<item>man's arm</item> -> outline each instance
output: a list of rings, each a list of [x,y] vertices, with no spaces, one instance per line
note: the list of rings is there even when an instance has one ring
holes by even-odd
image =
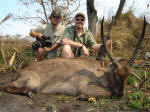
[[[100,49],[102,45],[103,44],[96,44],[91,47],[91,48],[95,50],[100,50]],[[106,43],[107,46],[111,45],[110,44],[110,40],[107,40]]]
[[[74,48],[79,48],[83,47],[83,44],[77,43],[68,39],[63,39],[62,42],[63,45],[68,44],[66,45],[74,46]],[[46,51],[51,51],[55,49],[56,48],[58,48],[56,47],[60,44],[56,43],[54,44],[49,48],[48,47],[44,47]]]
[[[43,40],[42,36],[43,38],[43,33],[46,29],[47,28],[47,24],[40,26],[35,29],[31,29],[29,35],[34,38],[36,38],[34,37],[41,39],[39,40]]]
[[[62,40],[62,44],[65,45],[69,45],[73,48],[79,48],[83,47],[83,44],[75,42],[66,38],[65,38],[63,39]]]
[[[89,52],[87,48],[85,48],[87,47],[83,45],[83,44],[75,42],[71,40],[65,38],[62,40],[62,44],[65,45],[69,45],[73,48],[82,48],[83,54],[85,57],[89,56]]]
[[[99,50],[102,44],[96,44],[91,47],[91,48],[95,50]]]
[[[40,39],[41,40],[43,40],[42,36],[43,38],[43,34],[39,32],[36,32],[32,30],[32,32],[31,30],[29,36],[30,34],[30,36],[35,38],[36,37]]]
[[[56,49],[59,44],[58,43],[54,43],[49,49],[49,47],[45,47],[43,48],[47,51],[51,51],[55,49]]]

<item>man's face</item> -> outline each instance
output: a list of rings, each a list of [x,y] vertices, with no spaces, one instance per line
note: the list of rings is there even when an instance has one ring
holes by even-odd
[[[81,29],[82,29],[85,23],[85,20],[83,16],[77,16],[75,19],[75,24],[76,28]]]
[[[58,16],[54,16],[50,17],[50,20],[53,27],[55,27],[61,22],[61,18]]]

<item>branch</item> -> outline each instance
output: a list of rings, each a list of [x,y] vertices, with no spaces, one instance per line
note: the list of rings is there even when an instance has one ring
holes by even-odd
[[[77,11],[80,6],[80,0],[79,0],[78,7],[77,5],[76,9],[73,10],[70,14],[70,15],[74,13],[76,11]]]
[[[146,79],[142,81],[138,88],[138,91],[143,85],[149,78],[146,78]]]
[[[44,11],[44,14],[47,22],[48,24],[48,20],[47,16],[46,11],[43,0],[39,0],[42,2],[38,2],[42,7]]]
[[[43,18],[39,17],[16,17],[15,20],[19,19],[20,20],[26,20],[37,19],[41,19],[44,23],[45,21]]]
[[[137,78],[141,83],[142,81],[142,79],[133,72],[131,72],[131,76],[132,75]]]

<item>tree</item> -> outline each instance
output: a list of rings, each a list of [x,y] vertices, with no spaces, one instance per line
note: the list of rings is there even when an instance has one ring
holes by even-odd
[[[97,13],[97,12],[94,6],[94,0],[87,0],[87,8],[88,22],[88,27],[90,31],[91,31],[94,36],[95,36],[96,30],[96,24],[98,20]]]
[[[52,11],[53,10],[59,10],[63,13],[64,17],[63,20],[67,22],[65,23],[72,21],[73,17],[71,17],[74,12],[77,11],[77,10],[80,6],[80,0],[18,0],[19,2],[20,3],[27,8],[26,12],[23,14],[19,16],[18,15],[16,19],[19,19],[24,20],[33,24],[35,24],[40,21],[40,22],[44,22],[44,23],[48,22],[48,13],[49,15]],[[70,7],[75,6],[72,8]]]
[[[118,23],[116,22],[119,21],[123,8],[126,1],[127,0],[120,0],[119,8],[118,9],[115,17],[114,24]]]

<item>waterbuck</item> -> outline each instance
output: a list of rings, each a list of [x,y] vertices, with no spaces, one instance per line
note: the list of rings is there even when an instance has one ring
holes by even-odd
[[[29,66],[24,69],[17,72],[18,75],[17,75],[16,79],[10,82],[0,86],[0,90],[2,90],[11,93],[20,93],[27,94],[32,92],[36,90],[39,93],[58,94],[62,94],[78,96],[85,96],[82,98],[87,98],[91,96],[98,98],[98,97],[103,96],[109,96],[113,95],[122,96],[124,93],[125,83],[127,78],[131,72],[131,67],[133,64],[136,56],[141,44],[145,33],[146,21],[144,17],[144,23],[142,32],[135,50],[133,53],[132,57],[128,60],[124,59],[118,59],[118,60],[113,58],[108,49],[105,42],[103,30],[103,22],[102,20],[101,29],[101,33],[102,41],[105,47],[105,51],[106,51],[108,56],[112,63],[110,67],[106,68],[102,67],[98,61],[89,59],[80,59],[82,58],[74,59],[70,59],[60,58],[50,59],[30,64]]]

